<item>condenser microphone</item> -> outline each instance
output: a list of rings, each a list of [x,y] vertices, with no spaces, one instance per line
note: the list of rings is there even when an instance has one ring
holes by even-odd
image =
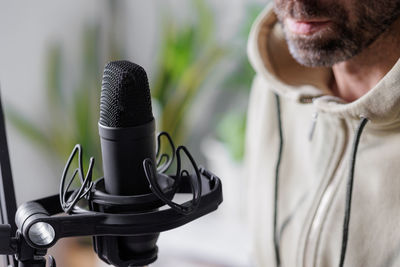
[[[143,168],[143,160],[147,158],[155,160],[155,124],[152,112],[150,91],[147,76],[145,70],[139,65],[126,61],[115,61],[107,64],[104,70],[100,102],[100,110],[99,131],[101,142],[105,187],[106,193],[117,195],[137,195],[151,192]]]
[[[146,72],[141,66],[127,61],[115,61],[108,63],[105,67],[103,76],[100,103],[99,133],[100,137],[104,177],[104,189],[106,193],[122,198],[121,196],[137,196],[151,193],[150,187],[145,175],[143,164],[144,159],[150,159],[155,163],[155,122],[152,112],[150,91]],[[97,253],[107,262],[114,264],[111,259],[116,254],[119,258],[136,256],[138,258],[147,258],[154,262],[157,252],[156,242],[160,233],[155,233],[150,235],[119,237],[100,237],[95,240]],[[117,213],[145,212],[159,207],[151,201],[145,201],[136,205],[112,205],[102,212]],[[111,248],[103,246],[115,243]],[[148,264],[143,261],[143,265]]]

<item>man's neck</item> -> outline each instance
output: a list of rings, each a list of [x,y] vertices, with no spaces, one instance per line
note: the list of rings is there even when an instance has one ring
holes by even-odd
[[[351,102],[356,100],[365,94],[377,84],[386,74],[390,70],[400,57],[400,18],[393,25],[368,47],[359,54],[349,60],[335,64],[332,68],[334,76],[331,86],[332,93],[348,102]]]

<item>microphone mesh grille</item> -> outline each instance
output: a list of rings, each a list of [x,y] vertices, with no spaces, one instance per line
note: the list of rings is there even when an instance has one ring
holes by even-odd
[[[105,66],[102,83],[102,87],[100,101],[100,124],[109,127],[132,127],[144,124],[153,120],[150,91],[147,76],[145,70],[139,65],[126,61],[114,61],[109,63]]]

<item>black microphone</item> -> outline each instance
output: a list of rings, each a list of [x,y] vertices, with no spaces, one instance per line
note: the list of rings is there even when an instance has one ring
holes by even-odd
[[[143,168],[143,160],[147,158],[151,159],[155,161],[155,124],[152,112],[150,91],[147,76],[145,70],[140,66],[127,61],[115,61],[107,64],[104,70],[100,102],[100,110],[99,131],[101,139],[101,145],[105,186],[106,193],[117,195],[137,195],[146,193],[150,193],[149,185],[145,176]]]
[[[100,110],[99,131],[101,144],[104,178],[104,188],[106,193],[116,196],[135,196],[147,194],[152,194],[144,172],[143,163],[144,159],[150,159],[155,163],[155,122],[152,112],[150,91],[146,72],[141,66],[127,61],[115,61],[107,64],[104,70],[100,102]],[[101,257],[111,264],[116,264],[111,258],[115,257],[120,258],[148,258],[151,263],[157,256],[157,248],[156,244],[159,233],[155,234],[123,237],[105,237],[97,238],[95,249]],[[111,206],[102,212],[119,213],[143,212],[158,208],[161,204],[150,201],[145,201],[135,206],[129,205],[121,205]],[[143,265],[148,264],[144,260]]]

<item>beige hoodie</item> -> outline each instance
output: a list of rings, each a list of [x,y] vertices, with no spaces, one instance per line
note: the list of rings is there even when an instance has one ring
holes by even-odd
[[[277,229],[281,262],[283,267],[338,267],[341,253],[347,189],[352,157],[356,157],[352,195],[347,248],[344,266],[355,267],[400,266],[400,61],[396,64],[377,85],[361,98],[351,103],[344,103],[338,98],[331,96],[327,85],[332,76],[331,70],[326,68],[307,68],[299,65],[290,55],[280,27],[270,5],[260,15],[254,23],[249,39],[248,50],[250,61],[256,72],[249,104],[246,160],[248,171],[251,227],[254,232],[254,256],[258,266],[275,267],[274,236],[274,199],[275,171],[279,154],[280,143],[277,107],[275,94],[279,95],[283,138],[282,155],[279,167],[279,180],[277,192]],[[357,128],[363,115],[369,119],[361,135],[357,152],[352,150]]]

